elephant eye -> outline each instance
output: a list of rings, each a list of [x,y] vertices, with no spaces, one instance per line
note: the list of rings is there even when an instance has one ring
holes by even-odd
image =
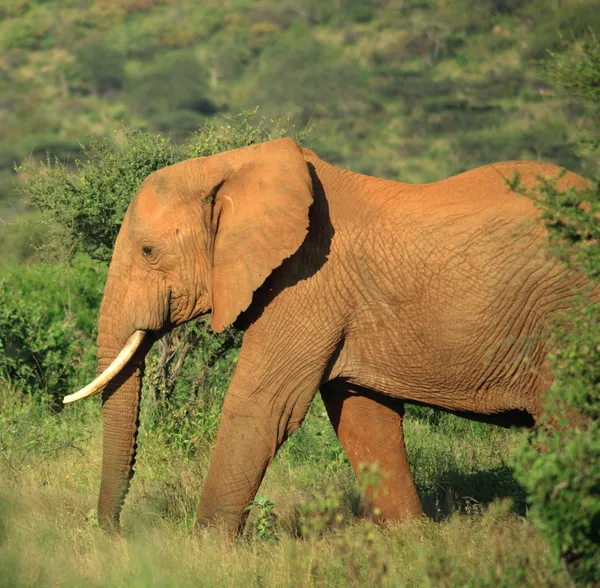
[[[152,254],[153,250],[153,249],[151,246],[145,245],[142,248],[142,252],[143,256],[148,256]]]

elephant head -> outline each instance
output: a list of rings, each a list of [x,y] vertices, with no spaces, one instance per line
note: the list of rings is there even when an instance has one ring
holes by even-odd
[[[102,391],[104,447],[98,514],[101,527],[118,528],[119,516],[133,471],[144,358],[154,341],[167,331],[210,311],[212,329],[220,332],[250,306],[254,292],[277,267],[300,247],[307,233],[309,208],[313,199],[311,177],[300,148],[292,139],[280,139],[211,156],[187,160],[152,173],[141,185],[126,213],[115,246],[102,301],[98,326],[98,378],[79,392],[64,398],[67,403]]]

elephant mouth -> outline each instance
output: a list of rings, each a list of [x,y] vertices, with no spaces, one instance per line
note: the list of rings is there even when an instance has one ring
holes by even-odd
[[[98,394],[127,364],[131,359],[142,343],[147,335],[147,331],[141,330],[136,330],[129,338],[120,352],[110,365],[94,380],[79,391],[64,397],[63,404],[69,404],[82,399]]]

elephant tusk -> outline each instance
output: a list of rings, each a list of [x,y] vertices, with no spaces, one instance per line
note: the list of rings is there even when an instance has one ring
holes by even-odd
[[[140,330],[136,330],[129,338],[123,348],[107,369],[89,384],[77,392],[64,397],[63,403],[68,404],[94,395],[100,392],[108,383],[112,379],[124,368],[139,347],[146,335],[146,331]]]

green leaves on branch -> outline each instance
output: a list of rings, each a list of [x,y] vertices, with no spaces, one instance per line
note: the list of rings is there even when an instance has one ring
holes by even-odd
[[[564,565],[573,579],[583,586],[600,585],[600,306],[596,291],[592,300],[581,298],[559,320],[552,335],[554,383],[545,400],[545,421],[530,439],[531,444],[524,445],[517,461],[517,476],[528,492],[531,517],[543,532],[559,561]],[[588,190],[560,192],[553,181],[541,181],[536,194],[528,194],[540,203],[543,211],[542,217],[549,231],[551,252],[572,268],[586,273],[597,289],[600,278],[600,169],[596,181]],[[592,100],[592,107],[600,105],[600,44],[594,38],[582,51],[557,58],[550,65],[550,71],[558,85],[576,97]],[[597,128],[593,140],[597,145],[599,133]],[[580,302],[589,302],[584,308]]]
[[[6,271],[0,283],[0,386],[8,384],[14,388],[37,397],[57,401],[77,384],[93,377],[95,370],[95,348],[91,335],[95,331],[96,316],[102,289],[106,276],[106,267],[83,259],[76,259],[70,268],[63,265],[29,267]]]

